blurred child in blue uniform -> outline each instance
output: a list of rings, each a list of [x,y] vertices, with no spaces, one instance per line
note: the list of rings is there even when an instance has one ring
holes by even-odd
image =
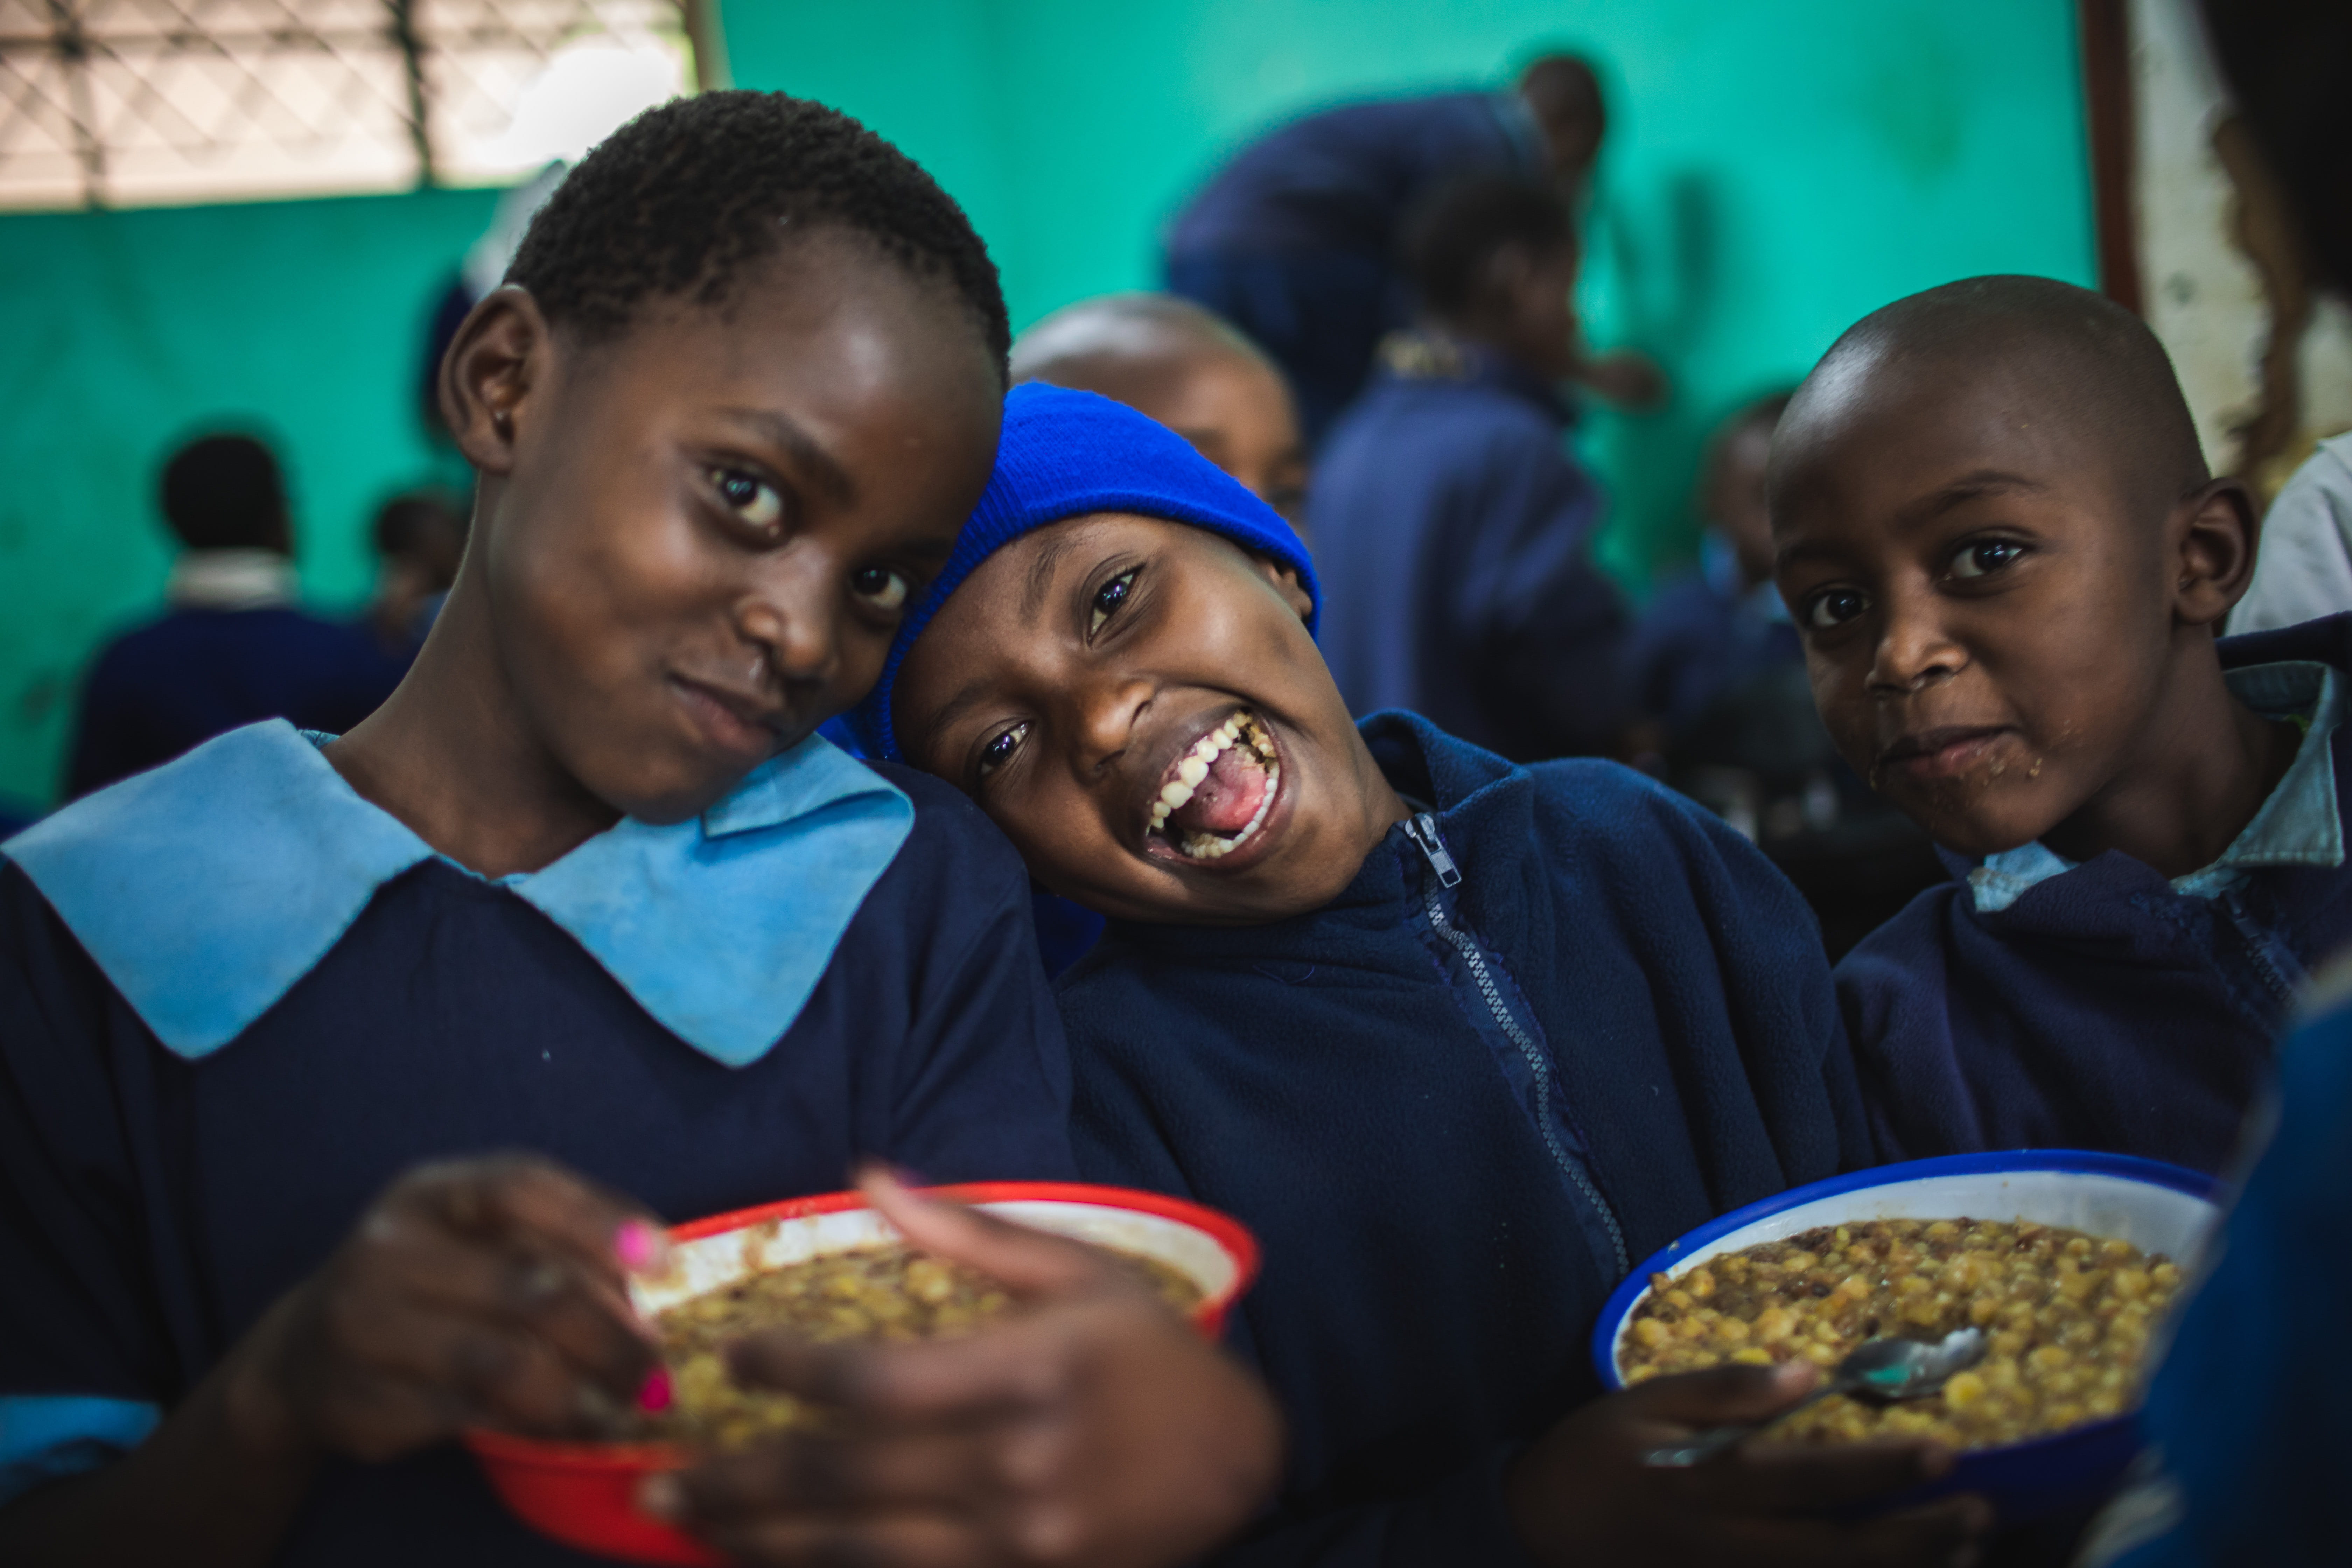
[[[993,268],[959,210],[915,165],[843,115],[775,94],[685,99],[632,121],[572,174],[445,362],[443,406],[480,480],[475,545],[411,675],[382,710],[342,737],[253,725],[66,811],[7,844],[0,896],[0,1561],[315,1564],[581,1563],[506,1516],[452,1438],[475,1422],[562,1436],[610,1434],[653,1364],[648,1332],[625,1306],[624,1265],[658,1261],[653,1215],[677,1219],[839,1185],[852,1160],[880,1155],[941,1179],[1066,1173],[1066,1057],[1030,940],[1026,889],[1013,853],[955,793],[906,770],[857,764],[809,732],[861,693],[990,470],[1009,335]],[[1178,1561],[1247,1516],[1277,1442],[1265,1395],[1172,1316],[1080,1249],[920,1203],[876,1177],[880,1198],[919,1241],[986,1266],[1032,1300],[1019,1325],[949,1345],[748,1349],[735,1371],[845,1405],[847,1428],[818,1455],[782,1440],[658,1479],[641,1500],[741,1561],[873,1560],[919,1542],[936,1563]]]
[[[1633,632],[1625,654],[1626,672],[1643,713],[1663,724],[1670,740],[1688,732],[1728,689],[1770,666],[1802,664],[1802,648],[1772,582],[1772,547],[1764,486],[1771,434],[1790,395],[1780,393],[1749,403],[1718,427],[1708,445],[1698,500],[1706,521],[1698,570],[1661,585]]]
[[[1848,331],[1805,382],[1775,436],[1770,500],[1780,589],[1804,635],[1821,713],[1848,762],[1934,836],[1957,879],[1928,890],[1841,963],[1839,990],[1886,1156],[2039,1145],[2120,1150],[2217,1171],[2230,1160],[2292,997],[2315,963],[2352,935],[2339,777],[2348,762],[2343,712],[2352,622],[2344,616],[2217,644],[2214,630],[2252,573],[2257,523],[2242,486],[2210,476],[2168,360],[2139,318],[2097,295],[2042,278],[1984,278],[1949,285],[1889,305]]]
[[[1710,444],[1699,499],[1709,522],[1699,572],[1662,587],[1635,628],[1625,654],[1629,680],[1654,734],[1653,745],[1667,782],[1723,815],[1792,879],[1820,920],[1826,952],[1834,962],[1920,891],[1948,878],[1924,832],[1871,792],[1840,758],[1815,710],[1800,637],[1772,581],[1773,551],[1764,488],[1772,432],[1790,395],[1783,392],[1748,405],[1720,426]]]
[[[256,721],[281,717],[299,727],[339,732],[366,717],[389,693],[401,673],[345,628],[296,608],[291,531],[279,468],[268,448],[250,436],[223,435],[198,439],[173,456],[161,479],[162,510],[183,548],[173,568],[164,616],[110,642],[98,656],[85,683],[69,755],[66,794],[74,797],[173,759],[207,739]]]
[[[1076,1136],[1082,1170],[1223,1205],[1258,1231],[1267,1268],[1234,1327],[1291,1417],[1290,1478],[1278,1510],[1221,1562],[1513,1564],[1646,1561],[1954,1562],[1980,1518],[1967,1500],[1847,1526],[1808,1516],[1933,1474],[1947,1458],[1916,1445],[1842,1451],[1756,1448],[1725,1466],[1668,1474],[1640,1463],[1644,1447],[1690,1425],[1768,1412],[1800,1394],[1811,1369],[1732,1368],[1599,1398],[1585,1337],[1606,1294],[1642,1257],[1717,1212],[1867,1158],[1867,1134],[1812,924],[1791,888],[1720,822],[1627,769],[1591,761],[1519,767],[1403,713],[1353,723],[1312,640],[1320,602],[1314,567],[1284,523],[1169,432],[1104,399],[1034,385],[1013,392],[994,477],[947,568],[905,626],[861,721],[878,745],[964,787],[1007,832],[1041,881],[1110,916],[1108,935],[1058,990],[1074,1047]]]
[[[1177,216],[1166,240],[1167,287],[1233,322],[1276,358],[1297,393],[1309,440],[1318,440],[1365,383],[1381,337],[1412,321],[1413,286],[1396,270],[1399,247],[1412,216],[1448,184],[1484,174],[1580,186],[1596,158],[1605,127],[1604,105],[1591,68],[1574,57],[1552,54],[1530,62],[1508,93],[1462,92],[1349,104],[1307,116],[1259,138],[1234,156]]]
[[[1601,487],[1564,446],[1575,416],[1559,386],[1575,360],[1576,327],[1570,300],[1580,251],[1566,204],[1544,186],[1486,179],[1457,187],[1428,213],[1413,237],[1411,260],[1425,307],[1424,327],[1384,344],[1382,372],[1322,448],[1308,517],[1328,597],[1320,640],[1333,677],[1355,713],[1408,708],[1464,741],[1521,760],[1611,750],[1633,717],[1621,670],[1624,607],[1588,553],[1606,505]]]

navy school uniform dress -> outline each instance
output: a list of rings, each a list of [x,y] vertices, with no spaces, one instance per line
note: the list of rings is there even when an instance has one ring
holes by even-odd
[[[1415,304],[1394,260],[1404,224],[1416,206],[1451,181],[1487,173],[1542,177],[1546,156],[1532,116],[1517,95],[1472,92],[1345,104],[1284,125],[1245,146],[1188,204],[1172,224],[1166,241],[1166,285],[1235,323],[1282,365],[1297,395],[1306,435],[1314,442],[1363,386],[1381,336],[1411,321]]]
[[[1100,946],[1060,983],[1075,1077],[1074,1141],[1087,1176],[1186,1194],[1242,1218],[1265,1244],[1265,1275],[1236,1314],[1234,1338],[1275,1388],[1290,1421],[1291,1473],[1276,1514],[1219,1561],[1232,1564],[1519,1563],[1501,1496],[1502,1469],[1526,1442],[1598,1390],[1586,1340],[1608,1291],[1647,1255],[1722,1211],[1868,1161],[1868,1131],[1811,917],[1791,886],[1721,821],[1625,768],[1591,761],[1516,766],[1401,713],[1362,726],[1389,780],[1422,814],[1392,829],[1339,899],[1314,913],[1254,928],[1111,924]]]
[[[2176,880],[2116,850],[2078,866],[2035,842],[1976,863],[1945,855],[1958,879],[1928,889],[1841,962],[1837,980],[1883,1155],[1890,1159],[2016,1147],[2080,1147],[2140,1154],[2218,1173],[2230,1163],[2294,1000],[2311,969],[2352,938],[2352,874],[2347,874],[2340,777],[2352,763],[2352,731],[2343,723],[2352,651],[2352,615],[2221,641],[2224,677],[2241,701],[2305,729],[2297,757],[2248,826],[2214,864]]]
[[[310,739],[276,721],[244,729],[65,810],[5,845],[0,891],[0,1500],[133,1445],[282,1294],[317,1268],[389,1182],[421,1161],[521,1148],[549,1155],[677,1220],[842,1186],[853,1158],[879,1154],[939,1181],[1069,1176],[1067,1057],[1031,938],[1027,883],[1010,847],[954,790],[908,769],[854,762],[816,738],[768,763],[699,819],[662,828],[625,820],[536,873],[488,881],[444,858],[342,782]],[[584,1561],[510,1519],[462,1452],[448,1446],[387,1466],[329,1465],[278,1558],[284,1564],[550,1563]]]
[[[1382,374],[1333,433],[1317,468],[1309,525],[1325,595],[1318,643],[1344,697],[1359,717],[1390,707],[1416,710],[1451,734],[1521,761],[1604,750],[1633,716],[1621,667],[1625,616],[1620,595],[1590,560],[1590,544],[1606,509],[1601,487],[1563,447],[1574,412],[1549,383],[1472,345],[1413,334],[1392,342]]]

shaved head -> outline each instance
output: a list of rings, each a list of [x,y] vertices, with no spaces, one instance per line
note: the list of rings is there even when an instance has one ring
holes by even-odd
[[[1137,292],[1108,295],[1073,304],[1045,317],[1019,336],[1011,352],[1013,382],[1036,381],[1099,394],[1138,407],[1193,360],[1209,356],[1234,356],[1275,372],[1272,362],[1250,341],[1223,319],[1189,300],[1164,294]]]
[[[1297,525],[1301,521],[1308,458],[1287,384],[1275,363],[1229,322],[1195,304],[1174,296],[1138,292],[1102,296],[1066,307],[1034,324],[1015,342],[1011,352],[1011,378],[1093,392],[1129,405],[1184,436],[1201,453]]]
[[[2021,425],[2055,430],[2084,458],[2112,476],[2131,511],[2155,524],[2177,501],[2210,479],[2194,424],[2169,361],[2156,335],[2138,316],[2098,293],[2047,278],[2010,275],[1965,279],[1909,296],[1868,315],[1841,336],[1801,384],[1781,421],[1773,466],[1773,490],[1821,440],[1868,413],[1894,385],[2004,384],[2009,416]]]

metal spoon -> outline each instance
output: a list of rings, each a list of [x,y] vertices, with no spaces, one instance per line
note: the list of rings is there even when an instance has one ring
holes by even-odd
[[[1847,1356],[1826,1379],[1800,1401],[1762,1422],[1718,1426],[1700,1431],[1681,1441],[1650,1449],[1643,1458],[1651,1467],[1685,1468],[1698,1464],[1822,1399],[1840,1393],[1877,1404],[1889,1404],[1935,1394],[1951,1376],[1981,1360],[1988,1345],[1982,1330],[1969,1327],[1954,1331],[1937,1342],[1886,1337],[1868,1340]]]

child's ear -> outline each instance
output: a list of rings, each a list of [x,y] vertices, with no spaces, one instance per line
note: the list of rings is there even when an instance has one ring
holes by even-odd
[[[480,472],[502,475],[511,469],[517,417],[533,386],[541,381],[549,347],[549,328],[534,300],[522,289],[508,286],[492,290],[466,318],[444,359],[437,376],[443,418],[469,462]]]
[[[1293,611],[1304,623],[1311,616],[1315,603],[1305,588],[1298,573],[1295,567],[1268,556],[1252,553],[1252,561],[1258,570],[1282,595]]]
[[[2175,613],[2180,623],[2207,626],[2219,622],[2247,591],[2254,571],[2260,525],[2250,494],[2241,481],[2225,479],[2211,481],[2182,500],[2175,513],[2178,542],[2178,570]]]

